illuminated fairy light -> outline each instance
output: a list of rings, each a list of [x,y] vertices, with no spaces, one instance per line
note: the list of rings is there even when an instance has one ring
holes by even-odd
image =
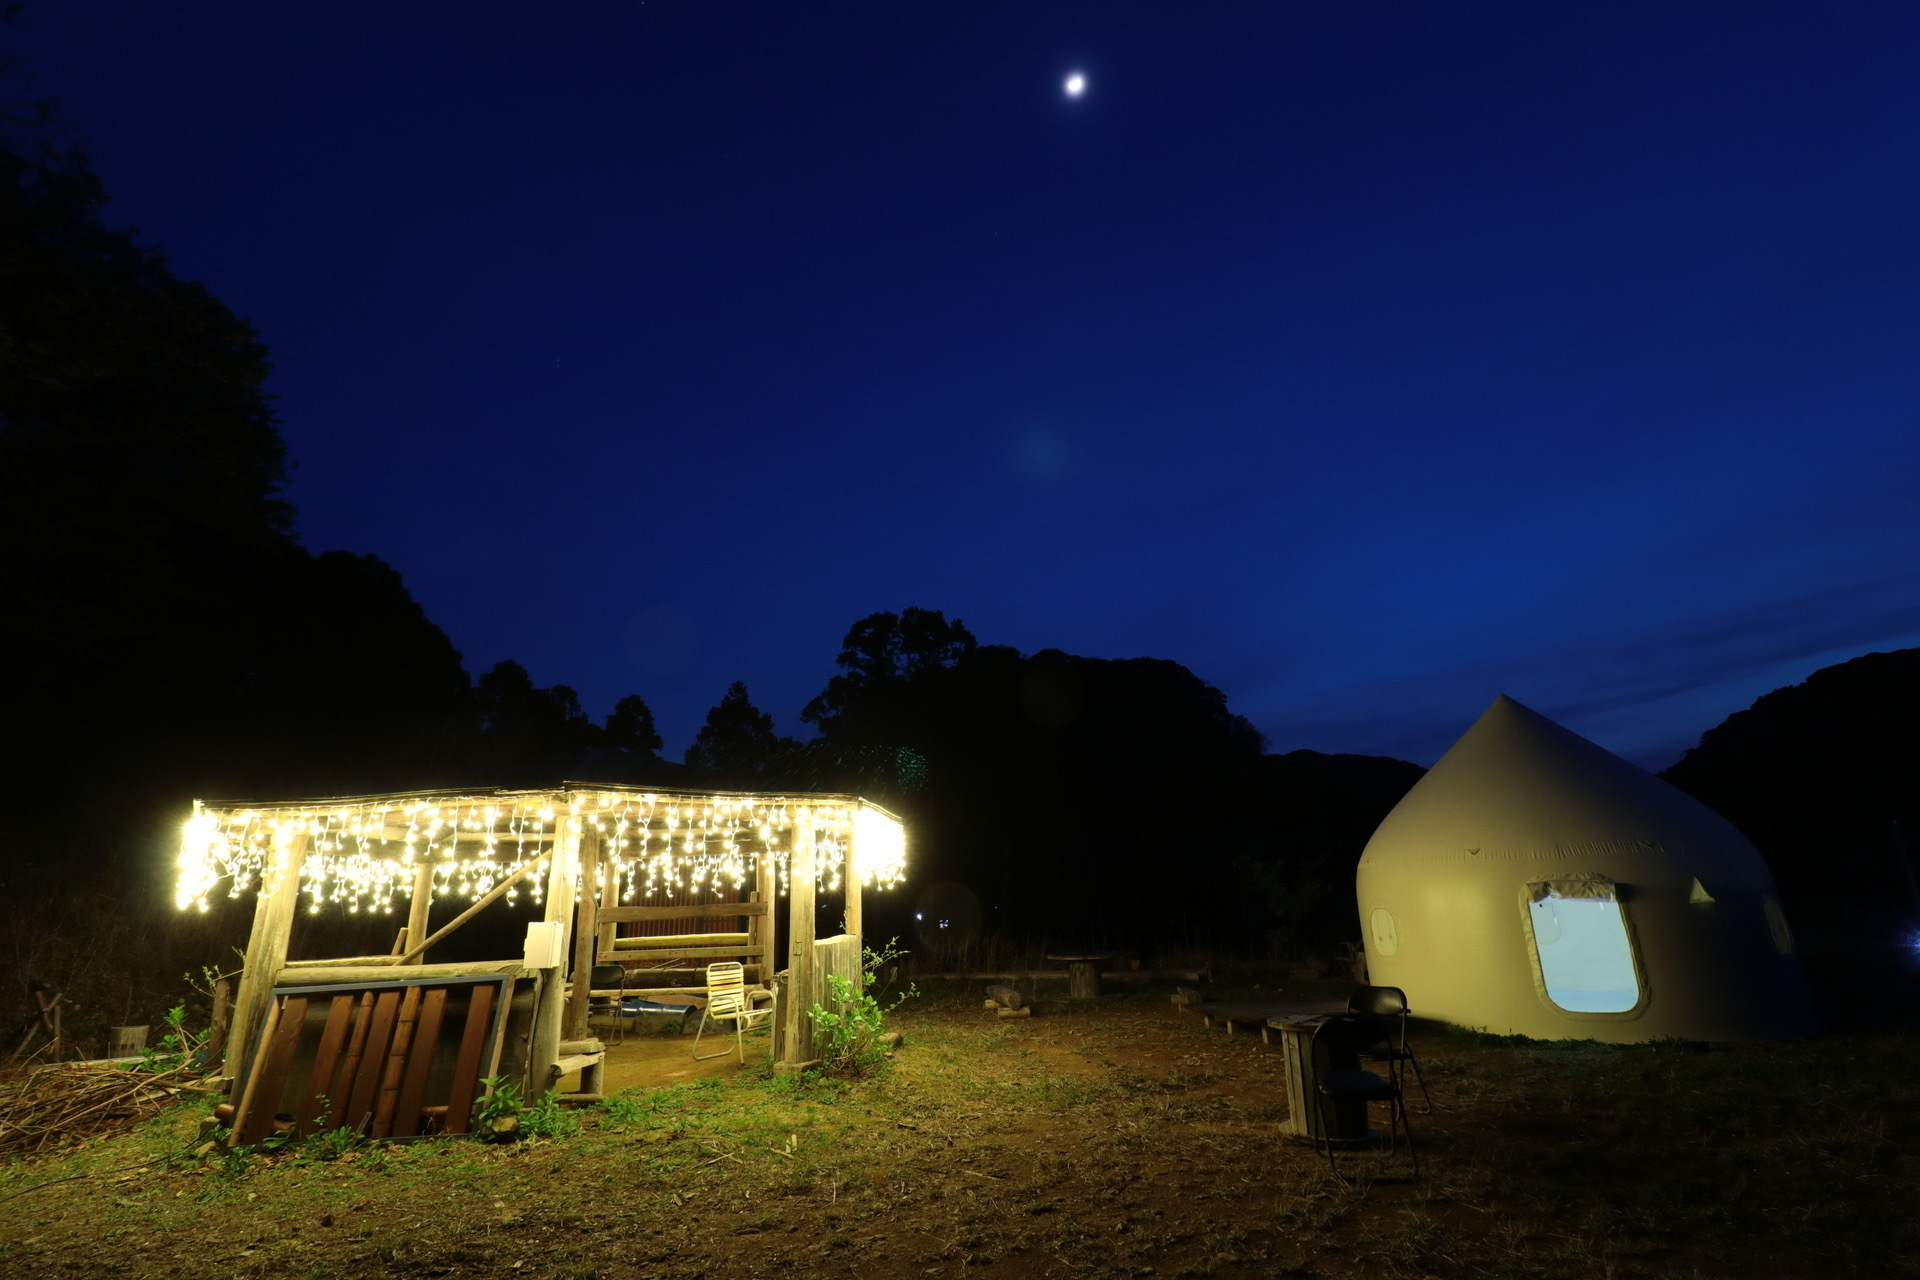
[[[684,793],[596,788],[572,792],[498,793],[481,796],[379,798],[356,802],[220,808],[197,803],[183,830],[177,861],[176,906],[206,911],[211,897],[275,891],[283,869],[279,851],[291,837],[307,837],[298,890],[309,913],[331,906],[351,914],[385,914],[412,898],[417,880],[433,898],[476,900],[489,893],[514,869],[537,858],[538,864],[502,895],[509,902],[542,902],[553,852],[563,835],[597,834],[603,856],[598,891],[610,884],[625,903],[673,893],[741,891],[763,866],[775,893],[788,892],[794,841],[804,812],[812,822],[816,890],[840,891],[850,849],[855,874],[865,888],[884,889],[903,882],[906,865],[906,831],[895,816],[855,797]]]

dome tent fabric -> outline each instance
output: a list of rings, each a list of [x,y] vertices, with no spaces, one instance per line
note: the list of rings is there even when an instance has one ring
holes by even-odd
[[[1371,982],[1403,988],[1417,1014],[1501,1034],[1628,1043],[1671,1037],[1711,1040],[1765,1039],[1813,1033],[1818,1023],[1770,873],[1755,847],[1727,821],[1673,787],[1502,694],[1388,815],[1362,853],[1355,884]]]

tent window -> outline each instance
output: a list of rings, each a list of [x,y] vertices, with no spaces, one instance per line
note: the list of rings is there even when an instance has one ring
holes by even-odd
[[[1529,918],[1541,972],[1550,1001],[1569,1012],[1614,1013],[1632,1011],[1639,1003],[1640,993],[1630,940],[1616,895],[1608,888],[1587,884],[1572,886],[1549,884],[1532,886],[1535,895],[1529,903]]]

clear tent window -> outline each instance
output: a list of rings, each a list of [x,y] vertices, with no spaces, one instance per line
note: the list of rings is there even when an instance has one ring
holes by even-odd
[[[1553,885],[1539,885],[1528,908],[1531,931],[1548,998],[1558,1007],[1569,1012],[1614,1013],[1631,1011],[1640,1001],[1640,987],[1629,935],[1618,899],[1612,892],[1581,885],[1576,897]]]

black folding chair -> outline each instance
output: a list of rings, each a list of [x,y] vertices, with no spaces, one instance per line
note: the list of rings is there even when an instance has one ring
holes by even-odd
[[[1418,1177],[1418,1157],[1402,1092],[1394,1075],[1382,1076],[1354,1065],[1361,1048],[1374,1042],[1376,1029],[1373,1018],[1355,1014],[1332,1015],[1314,1031],[1311,1056],[1319,1121],[1314,1144],[1324,1150],[1334,1175],[1349,1185],[1353,1180],[1341,1171],[1335,1153],[1336,1146],[1363,1136],[1355,1133],[1344,1139],[1334,1135],[1335,1121],[1341,1103],[1359,1103],[1362,1133],[1370,1133],[1364,1122],[1368,1104],[1384,1101],[1389,1107],[1389,1132],[1386,1159],[1390,1160],[1398,1148],[1400,1131],[1404,1128],[1411,1165],[1411,1178]]]
[[[1387,1063],[1396,1084],[1403,1084],[1400,1063],[1410,1065],[1422,1092],[1426,1115],[1432,1113],[1433,1106],[1417,1060],[1407,1038],[1409,1011],[1404,991],[1398,987],[1360,986],[1350,996],[1348,1008],[1350,1013],[1374,1019],[1377,1035],[1374,1043],[1359,1050],[1359,1058]]]

